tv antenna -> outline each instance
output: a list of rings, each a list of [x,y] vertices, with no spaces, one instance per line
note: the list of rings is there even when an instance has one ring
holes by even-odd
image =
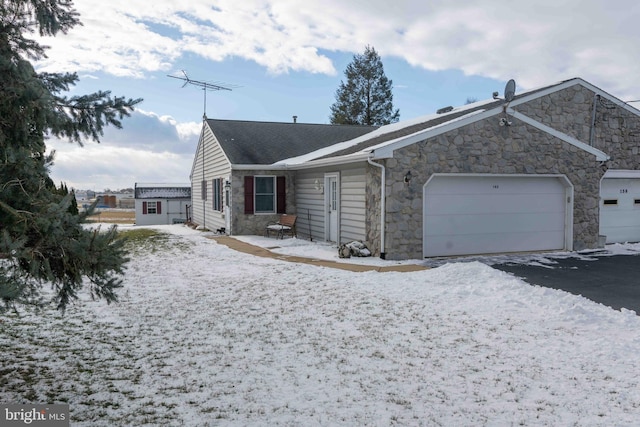
[[[183,77],[179,76],[167,75],[169,77],[185,81],[181,88],[183,88],[188,85],[199,87],[203,90],[204,98],[203,115],[203,119],[206,120],[206,106],[207,97],[206,95],[207,91],[218,91],[225,90],[230,91],[234,88],[240,87],[235,85],[224,84],[220,82],[210,82],[194,80],[190,78],[184,70],[181,70]]]

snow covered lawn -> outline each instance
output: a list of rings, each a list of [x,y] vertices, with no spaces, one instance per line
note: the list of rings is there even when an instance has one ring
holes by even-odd
[[[213,425],[385,426],[390,425],[460,426],[547,425],[632,426],[640,420],[640,318],[630,311],[620,312],[564,292],[532,286],[479,262],[455,263],[416,273],[356,273],[257,257],[233,251],[184,226],[155,227],[169,234],[165,243],[140,249],[130,262],[120,303],[113,305],[88,300],[69,309],[64,317],[53,310],[36,315],[24,310],[20,319],[10,314],[0,319],[0,402],[70,403],[72,426]]]

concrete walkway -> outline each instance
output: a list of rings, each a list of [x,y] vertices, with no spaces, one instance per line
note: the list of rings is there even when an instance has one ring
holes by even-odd
[[[428,267],[411,264],[383,266],[374,266],[344,263],[333,261],[279,254],[272,252],[267,249],[250,244],[228,236],[211,236],[210,238],[218,243],[225,245],[234,250],[257,256],[271,258],[291,262],[302,263],[319,266],[357,272],[375,271],[382,272],[408,272],[419,271],[428,269]]]

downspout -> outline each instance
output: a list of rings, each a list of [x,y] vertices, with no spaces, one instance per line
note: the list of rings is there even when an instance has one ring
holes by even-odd
[[[367,160],[370,165],[377,167],[381,169],[381,210],[380,215],[381,219],[380,230],[380,259],[386,259],[385,246],[385,240],[386,206],[386,170],[384,166],[378,163],[373,162],[369,156]]]

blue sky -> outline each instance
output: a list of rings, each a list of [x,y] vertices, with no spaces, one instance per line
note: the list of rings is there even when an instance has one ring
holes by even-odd
[[[303,3],[292,0],[193,0],[186,2],[155,0],[152,7],[142,2],[84,0],[75,4],[85,25],[43,43],[49,45],[48,58],[36,64],[40,71],[77,71],[82,81],[73,90],[74,94],[110,89],[114,95],[144,99],[132,117],[125,120],[123,130],[107,129],[100,145],[89,141],[82,147],[51,139],[49,147],[56,150],[56,161],[51,171],[53,179],[78,189],[132,188],[136,182],[188,182],[203,112],[203,91],[166,76],[187,73],[192,79],[228,85],[234,90],[207,92],[207,116],[211,118],[289,122],[295,114],[299,122],[328,123],[330,109],[347,64],[368,45],[375,47],[382,59],[387,77],[393,81],[394,106],[400,109],[400,120],[431,114],[440,107],[463,105],[468,98],[488,99],[495,90],[501,93],[507,80],[514,78],[520,91],[579,76],[623,100],[640,99],[640,61],[640,29],[636,22],[640,12],[640,3],[628,0],[601,1],[585,0],[521,2],[498,0],[452,1],[310,0]]]

